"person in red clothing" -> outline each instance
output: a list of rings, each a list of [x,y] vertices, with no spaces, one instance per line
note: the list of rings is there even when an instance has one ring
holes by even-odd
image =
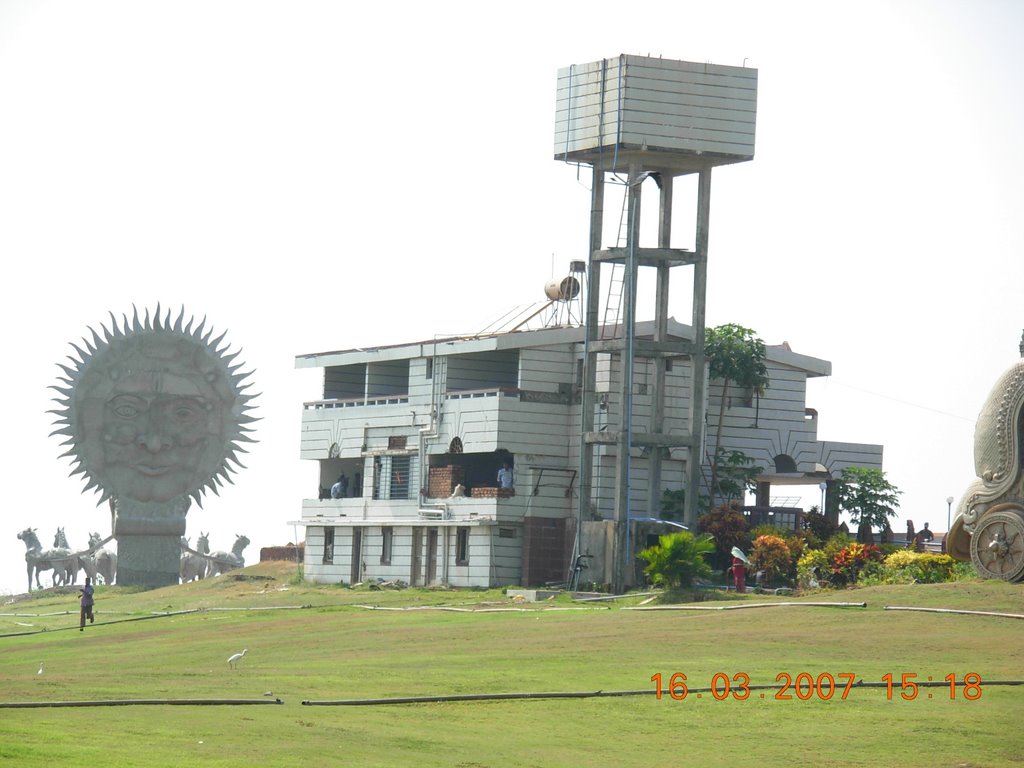
[[[735,546],[732,551],[732,564],[730,568],[732,572],[734,581],[735,588],[737,593],[745,593],[745,573],[746,559],[743,552]]]

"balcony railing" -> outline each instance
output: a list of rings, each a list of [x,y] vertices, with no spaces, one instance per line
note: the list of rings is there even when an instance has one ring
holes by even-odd
[[[545,392],[508,387],[483,388],[485,389],[459,390],[446,392],[444,396],[446,400],[469,400],[487,398],[514,398],[526,402],[562,404],[570,404],[571,398],[568,392]],[[407,404],[410,396],[406,393],[368,398],[339,398],[308,401],[303,404],[305,410],[312,410]]]
[[[499,387],[494,388],[452,391],[445,393],[445,399],[450,400],[473,399],[492,397],[514,397],[518,398],[522,391],[516,388]]]
[[[408,394],[381,396],[370,398],[327,399],[304,402],[304,409],[311,410],[386,405],[398,405],[408,403]]]

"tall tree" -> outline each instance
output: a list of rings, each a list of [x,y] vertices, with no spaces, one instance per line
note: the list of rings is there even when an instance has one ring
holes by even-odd
[[[902,493],[886,479],[883,471],[879,469],[860,467],[849,467],[843,470],[836,488],[836,496],[840,508],[849,514],[852,522],[866,528],[884,529],[890,517],[896,517],[899,504],[898,496]]]
[[[731,384],[751,390],[758,396],[762,396],[769,380],[765,363],[766,353],[765,343],[752,330],[733,323],[707,329],[705,339],[705,353],[711,378],[722,380],[722,393],[717,426],[714,451],[711,455],[711,491],[714,497],[718,492],[720,469],[719,465],[724,455],[721,451],[721,438],[725,409]]]

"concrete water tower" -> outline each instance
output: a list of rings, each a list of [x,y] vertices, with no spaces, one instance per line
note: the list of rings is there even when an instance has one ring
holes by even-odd
[[[569,67],[558,72],[554,156],[557,161],[589,165],[592,170],[588,283],[584,318],[587,336],[582,407],[580,520],[592,494],[594,446],[602,442],[616,445],[614,589],[620,592],[632,579],[631,517],[655,517],[660,496],[662,453],[673,448],[687,448],[687,488],[699,489],[704,449],[705,399],[705,311],[711,170],[716,166],[753,159],[758,75],[755,69],[624,55]],[[664,412],[666,359],[688,357],[692,367],[689,434],[631,433],[633,369],[637,357],[653,360],[652,424],[660,430]],[[621,360],[621,406],[618,428],[594,432],[596,358],[608,352]],[[692,344],[667,339],[670,270],[682,266],[693,267]],[[696,231],[693,251],[672,247],[673,179],[697,173]],[[604,185],[609,174],[625,177],[625,243],[604,244]],[[603,267],[617,267],[621,277],[622,330],[612,338],[598,338],[605,323],[599,319]],[[638,268],[656,269],[654,339],[635,339]],[[648,509],[638,516],[629,510],[630,448],[644,449],[648,456]],[[657,246],[643,248],[639,242],[641,186],[652,177],[659,189]],[[696,522],[698,493],[687,493],[684,522],[692,528]]]

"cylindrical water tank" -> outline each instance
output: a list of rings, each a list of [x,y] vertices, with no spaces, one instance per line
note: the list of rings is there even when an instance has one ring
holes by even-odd
[[[549,300],[569,301],[579,295],[580,289],[580,283],[575,277],[570,276],[559,279],[555,279],[548,281],[545,285],[545,294]]]

